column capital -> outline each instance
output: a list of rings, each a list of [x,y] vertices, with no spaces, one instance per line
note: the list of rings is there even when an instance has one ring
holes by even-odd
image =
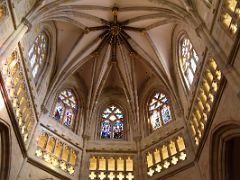
[[[22,21],[24,25],[28,27],[27,33],[28,32],[31,30],[32,26],[32,25],[28,19],[24,17]]]

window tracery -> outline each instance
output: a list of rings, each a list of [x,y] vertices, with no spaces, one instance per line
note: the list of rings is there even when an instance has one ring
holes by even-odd
[[[183,35],[180,39],[179,44],[180,48],[179,55],[179,61],[180,69],[184,79],[185,84],[186,84],[188,89],[190,89],[191,85],[192,85],[197,68],[198,60],[199,62],[199,57],[190,40],[186,35]]]
[[[231,35],[235,35],[239,27],[240,19],[240,1],[238,0],[225,0],[223,3],[222,10],[221,21],[222,23],[225,27],[230,33]]]
[[[41,32],[37,37],[28,52],[29,61],[32,72],[34,79],[36,79],[40,74],[43,69],[47,59],[48,51],[48,38],[46,33],[45,32]]]
[[[53,118],[57,121],[66,126],[69,128],[73,128],[75,117],[76,119],[77,109],[77,105],[76,98],[72,90],[68,89],[64,90],[57,96],[57,98],[53,114]]]
[[[123,138],[124,122],[123,124],[124,116],[124,115],[121,109],[114,105],[110,105],[112,106],[109,106],[102,112],[101,117],[101,127],[100,138],[103,139],[121,139]]]
[[[155,130],[163,126],[168,123],[172,120],[172,117],[168,99],[164,94],[157,91],[157,92],[154,93],[150,100],[148,104],[148,112],[149,120],[151,124],[153,130]]]

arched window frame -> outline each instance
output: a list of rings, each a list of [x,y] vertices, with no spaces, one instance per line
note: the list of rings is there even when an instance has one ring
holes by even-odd
[[[50,44],[50,40],[48,32],[46,30],[42,30],[36,37],[34,40],[34,41],[28,51],[28,54],[29,66],[31,70],[31,73],[33,77],[35,83],[36,85],[38,81],[43,74],[46,68],[48,59],[49,59]],[[37,66],[39,68],[34,76],[34,71]],[[41,55],[43,59],[41,60],[44,62],[40,62]],[[35,60],[33,59],[34,55],[36,55]],[[40,52],[38,52],[38,48],[40,47]],[[37,50],[37,53],[33,53],[36,52]],[[43,36],[44,40],[42,38]],[[45,54],[44,56],[42,55]]]
[[[184,86],[188,92],[192,89],[191,88],[195,81],[196,75],[199,69],[198,67],[199,65],[200,59],[198,54],[197,51],[188,35],[186,33],[182,33],[179,38],[177,42],[178,52],[178,58],[177,62],[178,62],[179,69],[183,82]],[[187,59],[185,63],[183,61],[182,54],[182,42],[184,39],[188,40],[190,44],[190,53],[191,57]],[[189,79],[189,76],[187,75],[190,71],[191,72],[193,77],[191,78],[193,79]],[[187,69],[183,70],[184,66],[184,64],[185,64],[188,63],[189,65],[185,68]],[[191,58],[193,57],[193,54],[195,54],[195,58]]]
[[[98,138],[96,139],[107,140],[126,140],[127,134],[127,117],[128,117],[124,108],[123,107],[116,103],[109,103],[109,104],[102,106],[102,108],[100,110],[98,121],[98,130],[97,136]],[[113,138],[113,126],[115,122],[119,120],[119,119],[112,121],[110,119],[111,127],[111,137],[109,138],[101,138],[102,128],[102,122],[104,122],[104,119],[102,117],[103,112],[108,108],[112,106],[114,106],[122,112],[123,116],[124,117],[120,120],[123,126],[123,133],[122,138],[116,139],[118,138]]]
[[[65,125],[63,126],[71,129],[74,130],[77,123],[76,122],[77,119],[79,119],[78,116],[80,112],[78,111],[80,110],[79,107],[78,96],[77,98],[76,94],[73,89],[67,88],[58,92],[55,98],[54,107],[53,105],[51,116],[52,116],[54,120],[59,121],[60,124]],[[72,97],[74,97],[76,102],[75,109],[74,108],[67,105],[63,101],[59,96],[65,91],[67,91],[72,93]],[[56,112],[56,106],[60,104],[61,104],[63,108],[63,112],[62,115],[59,120],[54,117]],[[64,121],[67,116],[66,113],[68,109],[72,110],[72,117],[71,121],[72,121],[70,126],[69,126],[63,123],[66,121]]]
[[[169,98],[169,96],[165,92],[158,89],[155,89],[150,92],[145,105],[146,109],[146,112],[148,124],[150,131],[151,132],[155,131],[162,128],[163,127],[167,126],[169,124],[175,120],[174,114],[172,106],[171,98]],[[161,109],[162,111],[162,106],[160,109],[161,125],[161,126],[154,129],[152,126],[151,120],[150,119],[149,104],[152,99],[153,99],[156,94],[157,93],[163,94],[166,97],[168,102],[165,104],[167,104],[170,111],[170,115],[171,119],[169,122],[164,123],[163,121],[162,114]]]

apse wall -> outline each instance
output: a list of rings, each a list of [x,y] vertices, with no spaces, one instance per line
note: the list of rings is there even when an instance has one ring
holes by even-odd
[[[225,1],[216,0],[211,3],[205,0],[196,2],[196,6],[202,22],[193,26],[180,23],[175,24],[172,34],[172,78],[174,82],[175,95],[157,78],[152,76],[139,96],[139,122],[135,121],[133,113],[130,109],[129,101],[119,92],[109,93],[105,91],[98,101],[92,117],[87,117],[88,106],[87,101],[88,97],[87,86],[79,84],[84,84],[78,73],[60,81],[61,86],[53,85],[53,89],[48,89],[50,83],[54,80],[59,65],[55,57],[58,31],[54,23],[44,23],[40,25],[36,22],[29,22],[26,15],[39,5],[32,1],[21,1],[6,1],[8,11],[4,19],[0,19],[0,50],[1,68],[0,127],[4,125],[9,133],[7,144],[11,144],[6,151],[0,145],[0,152],[6,159],[0,157],[0,162],[6,162],[0,165],[0,172],[4,171],[9,180],[78,179],[82,180],[93,179],[110,179],[114,177],[120,180],[124,178],[130,180],[135,179],[139,180],[156,179],[177,180],[181,179],[198,180],[202,179],[207,180],[213,179],[214,168],[211,166],[216,157],[217,152],[212,152],[214,141],[213,136],[221,127],[240,123],[239,102],[240,93],[239,88],[240,67],[239,30],[234,38],[221,23],[222,6]],[[184,80],[181,74],[178,62],[179,56],[179,45],[178,41],[183,34],[187,34],[199,56],[200,64],[191,90],[189,92],[184,85]],[[101,115],[105,107],[115,104],[122,108],[126,122],[124,139],[101,139]],[[40,77],[41,83],[35,84],[28,57],[29,50],[41,31],[46,31],[50,40],[48,60]],[[155,130],[152,129],[147,107],[153,93],[162,90],[161,92],[169,98],[172,112],[172,121]],[[75,123],[68,125],[63,117],[57,119],[56,110],[58,103],[63,103],[60,94],[65,91],[70,92],[76,95],[76,99],[70,100],[77,103],[77,112],[73,111]],[[215,101],[211,104],[210,97],[205,100],[201,98],[200,93],[204,88],[202,82],[206,82],[207,78],[218,78],[219,70],[222,75],[217,85],[218,92],[212,95]],[[206,113],[206,107],[211,106],[211,111],[204,125],[202,119],[194,122],[195,109],[202,108],[200,101],[207,101],[201,114]],[[191,8],[183,6],[190,17],[197,12],[191,12]],[[210,76],[206,75],[211,69],[211,64],[215,69]],[[204,36],[203,29],[209,31],[209,37]],[[153,6],[159,3],[156,1],[149,1]],[[195,134],[191,127],[195,127],[198,132]],[[67,94],[63,99],[68,99],[71,95]],[[0,128],[0,137],[2,142],[2,129]],[[81,32],[80,38],[85,32]],[[213,86],[211,91],[215,91]]]

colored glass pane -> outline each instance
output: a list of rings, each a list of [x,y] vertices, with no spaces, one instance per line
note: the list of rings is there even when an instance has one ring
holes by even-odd
[[[74,121],[77,109],[77,105],[76,98],[73,93],[72,90],[68,89],[67,89],[61,92],[60,93],[57,98],[57,102],[55,108],[55,110],[53,116],[56,120],[60,122],[66,126],[72,129]]]
[[[67,109],[66,113],[65,114],[64,123],[62,123],[66,126],[71,127],[72,122],[73,114],[71,109]]]
[[[163,125],[166,124],[172,120],[171,115],[170,108],[168,104],[168,100],[166,96],[163,94],[159,92],[156,92],[152,97],[150,100],[148,105],[149,119],[153,130],[155,130],[159,128]]]
[[[102,125],[101,132],[101,138],[106,139],[112,138],[111,137],[111,127],[110,122],[106,120],[107,121],[104,121],[100,124]]]
[[[116,121],[113,126],[113,138],[117,139],[121,139],[123,136],[123,123],[120,121]]]
[[[164,124],[168,123],[168,121],[169,123],[171,119],[169,107],[170,106],[164,105],[161,111],[163,119]]]
[[[63,115],[64,109],[63,105],[61,103],[57,103],[54,114],[54,118],[58,121],[60,121],[61,120]]]
[[[115,105],[111,105],[104,110],[101,116],[102,118],[101,126],[101,130],[100,137],[103,139],[111,139],[109,138],[118,139],[122,139],[123,137],[123,124],[122,119],[123,121],[124,116],[121,110],[117,107]]]

